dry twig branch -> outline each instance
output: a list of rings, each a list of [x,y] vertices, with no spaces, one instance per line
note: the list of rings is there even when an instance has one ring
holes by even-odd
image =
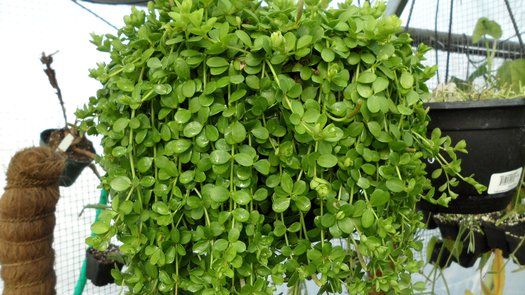
[[[61,90],[58,84],[56,77],[56,73],[54,69],[52,69],[51,65],[53,61],[53,57],[52,56],[58,52],[58,51],[47,56],[43,51],[40,60],[46,67],[44,71],[48,77],[50,83],[53,88],[56,89],[56,93],[60,103],[62,110],[63,115],[65,122],[65,127],[67,130],[68,126],[66,112],[64,104],[62,97]]]

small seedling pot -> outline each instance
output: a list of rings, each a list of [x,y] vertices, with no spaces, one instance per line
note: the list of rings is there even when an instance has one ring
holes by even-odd
[[[506,236],[508,244],[509,244],[510,252],[513,253],[517,261],[520,265],[525,265],[525,242],[521,243],[522,239],[524,239],[524,236],[518,236],[514,235],[511,233],[507,232]]]
[[[525,215],[520,215],[517,219],[513,220],[509,220],[505,223],[503,225],[505,231],[510,233],[516,236],[525,236]]]
[[[104,254],[100,255],[101,253],[96,250],[92,248],[88,248],[86,252],[86,277],[96,286],[104,286],[108,284],[114,283],[114,279],[111,274],[111,270],[115,268],[122,269],[123,264],[112,260],[107,259]]]
[[[474,187],[464,182],[460,182],[454,190],[459,196],[446,207],[435,205],[423,200],[417,205],[422,209],[434,212],[470,214],[486,213],[503,210],[511,201],[516,192],[520,177],[520,168],[524,166],[525,160],[525,99],[486,100],[462,102],[428,103],[430,119],[429,132],[436,128],[440,128],[443,134],[451,137],[453,145],[463,139],[467,142],[468,154],[459,154],[463,175],[473,175],[477,181],[489,188],[482,196],[478,194]],[[444,174],[431,182],[434,187],[440,187],[446,180]],[[426,166],[429,174],[435,169],[439,168],[436,161]]]
[[[84,161],[76,159],[69,157],[66,160],[64,169],[61,174],[59,178],[59,185],[64,187],[68,187],[72,185],[80,175],[85,168],[93,161],[91,160]],[[41,132],[40,137],[40,146],[47,146],[48,144],[51,133],[52,133],[61,129],[48,129]],[[95,153],[95,149],[91,149],[90,152]]]
[[[469,268],[473,266],[479,257],[479,256],[481,256],[476,253],[469,252],[465,250],[460,255],[458,259],[454,258],[455,262],[457,263],[461,266],[465,268]]]
[[[488,246],[492,249],[501,249],[503,257],[507,258],[509,254],[509,246],[506,237],[505,231],[503,227],[498,226],[494,223],[490,221],[482,221],[482,228],[485,234]]]
[[[474,242],[475,248],[474,253],[480,256],[489,251],[492,249],[489,245],[486,236],[484,232],[480,231],[474,231]],[[468,241],[466,241],[463,248],[468,247]],[[467,235],[468,233],[464,234]]]
[[[440,267],[441,268],[445,268],[449,267],[451,263],[454,258],[449,259],[449,258],[451,254],[445,246],[444,247],[443,241],[437,241],[434,245],[434,247],[431,254],[429,262]]]
[[[434,221],[437,226],[438,227],[442,237],[448,239],[455,240],[459,233],[459,224],[457,221],[446,219],[441,218],[438,216],[433,218]]]
[[[462,240],[463,241],[462,250],[459,256],[455,261],[461,266],[467,268],[472,267],[480,256],[486,252],[490,250],[486,240],[485,236],[482,232],[478,232],[474,231],[474,252],[469,251],[468,246],[469,248],[469,238],[467,237],[468,233],[464,233]]]
[[[460,237],[459,235],[460,231],[460,223],[463,217],[459,216],[451,216],[436,214],[434,219],[440,230],[443,239],[446,239],[454,241],[458,240],[462,245],[462,249],[459,257],[453,257],[453,261],[464,267],[471,267],[482,254],[491,250],[487,242],[485,234],[481,231],[475,229],[473,233],[474,252],[470,252],[468,248],[470,243],[469,230],[465,230]]]
[[[421,210],[423,214],[423,221],[426,225],[426,228],[429,229],[434,229],[438,227],[438,226],[434,219],[432,212]]]

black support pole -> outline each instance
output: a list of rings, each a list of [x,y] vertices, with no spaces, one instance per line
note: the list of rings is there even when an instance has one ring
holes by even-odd
[[[508,0],[504,0],[505,4],[507,9],[517,37],[521,48],[521,54],[524,55],[525,53],[525,48],[519,29],[516,22],[511,8]]]
[[[451,44],[452,28],[453,14],[454,0],[451,0],[451,4],[450,8],[449,19],[448,36],[447,41],[447,47],[451,48],[450,47]],[[448,81],[449,69],[450,55],[450,51],[447,51],[446,66],[445,77],[445,81],[443,82],[447,83]]]

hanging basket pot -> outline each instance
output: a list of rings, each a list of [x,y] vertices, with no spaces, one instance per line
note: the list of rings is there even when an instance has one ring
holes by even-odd
[[[450,202],[448,207],[439,206],[423,200],[418,204],[419,208],[431,212],[470,214],[486,213],[503,210],[511,201],[516,192],[525,162],[525,99],[519,99],[491,100],[460,102],[428,103],[430,118],[429,131],[439,127],[443,134],[451,137],[453,145],[463,139],[467,142],[468,154],[459,154],[463,175],[473,175],[476,180],[489,188],[482,195],[478,194],[474,187],[462,181],[454,190],[459,196]],[[433,186],[439,188],[445,181],[444,177],[433,180]],[[429,174],[437,168],[437,163],[429,163],[427,170]]]
[[[59,185],[65,187],[71,186],[76,180],[85,168],[92,162],[93,159],[83,154],[79,154],[70,148],[66,152],[66,163],[64,169],[61,174],[59,180]],[[65,136],[65,129],[47,129],[40,133],[40,146],[51,146],[53,148],[59,144]],[[91,142],[84,137],[79,142],[75,144],[79,148],[93,154],[96,154],[94,148]]]
[[[111,274],[111,270],[115,268],[122,270],[123,264],[114,260],[110,257],[112,253],[113,254],[118,255],[119,252],[117,247],[114,245],[110,245],[106,251],[102,252],[98,251],[93,248],[88,248],[86,252],[86,277],[96,286],[104,286],[113,283],[114,279]]]

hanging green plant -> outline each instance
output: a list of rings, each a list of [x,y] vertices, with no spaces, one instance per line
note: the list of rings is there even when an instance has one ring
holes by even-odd
[[[297,5],[294,1],[216,0],[158,1],[149,4],[147,13],[134,9],[117,35],[95,36],[93,42],[102,51],[110,53],[111,61],[92,70],[90,74],[104,85],[78,114],[87,133],[102,135],[104,154],[100,162],[107,172],[102,184],[112,192],[111,209],[104,212],[92,228],[97,235],[87,239],[88,244],[103,250],[115,235],[123,243],[120,249],[128,267],[121,273],[115,271],[116,284],[127,285],[133,294],[170,294],[187,291],[203,294],[270,294],[279,283],[297,287],[305,280],[313,279],[324,291],[339,292],[346,288],[352,295],[373,292],[408,294],[425,285],[412,283],[411,274],[417,272],[422,264],[412,253],[422,245],[413,234],[423,225],[415,206],[421,198],[444,204],[456,196],[451,190],[460,178],[481,188],[472,178],[459,176],[460,165],[455,153],[465,148],[464,142],[454,146],[436,130],[427,138],[428,117],[420,98],[429,94],[424,83],[435,71],[420,64],[427,47],[421,46],[414,52],[409,35],[401,33],[400,22],[395,16],[384,17],[385,5],[356,7],[347,2],[336,9],[327,9],[326,1],[308,0]],[[439,189],[432,188],[425,170],[425,159],[437,159],[451,180]]]

